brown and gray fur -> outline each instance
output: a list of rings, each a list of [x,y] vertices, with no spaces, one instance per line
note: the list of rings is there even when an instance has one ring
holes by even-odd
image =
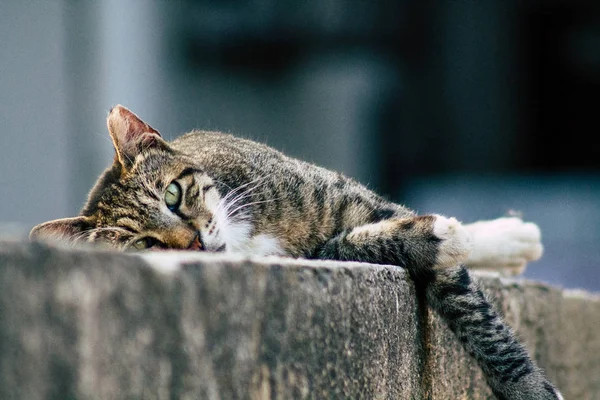
[[[497,399],[562,399],[559,393],[530,358],[526,350],[494,310],[463,264],[467,260],[471,245],[469,234],[457,220],[437,215],[419,216],[405,207],[389,202],[345,176],[286,156],[267,146],[221,133],[194,131],[168,143],[152,128],[124,107],[116,106],[108,115],[108,128],[116,150],[114,163],[99,178],[79,216],[47,222],[34,227],[30,238],[51,237],[73,242],[99,242],[119,249],[140,248],[236,252],[394,264],[406,269],[420,289],[425,291],[428,302],[445,320],[471,355],[478,361]],[[180,189],[177,204],[166,205],[166,190],[172,182]]]

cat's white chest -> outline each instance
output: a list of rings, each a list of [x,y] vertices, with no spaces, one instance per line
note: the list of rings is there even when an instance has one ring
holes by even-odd
[[[284,256],[285,253],[278,239],[272,235],[264,234],[260,234],[252,237],[247,237],[241,240],[238,240],[234,242],[230,242],[226,247],[227,252],[247,255],[252,256]]]
[[[228,218],[226,214],[217,212],[216,214],[219,236],[216,240],[220,243],[225,243],[225,252],[257,256],[284,256],[286,255],[279,239],[273,235],[269,234],[257,234],[253,235],[254,228],[250,221],[240,218],[236,220]]]
[[[271,255],[278,256],[284,256],[285,253],[281,245],[279,240],[275,237],[271,235],[265,234],[261,234],[253,237],[248,240],[245,252],[251,255],[262,256],[267,256]]]

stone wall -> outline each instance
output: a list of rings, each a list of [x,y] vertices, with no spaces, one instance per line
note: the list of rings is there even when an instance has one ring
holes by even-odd
[[[245,259],[220,255],[177,253],[156,253],[140,256],[85,249],[69,250],[36,243],[5,242],[0,244],[0,399],[307,399],[493,399],[480,371],[442,322],[429,310],[401,268],[354,263],[325,262],[271,258]],[[535,358],[568,399],[600,399],[600,300],[592,294],[563,291],[540,283],[480,276],[485,286],[526,343]]]

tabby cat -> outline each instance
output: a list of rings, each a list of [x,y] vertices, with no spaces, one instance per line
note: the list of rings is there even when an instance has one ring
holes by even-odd
[[[424,290],[428,302],[447,323],[468,351],[479,363],[497,399],[563,399],[559,393],[530,358],[526,350],[494,310],[463,265],[483,263],[501,264],[518,269],[527,261],[539,258],[542,250],[536,226],[516,218],[505,218],[463,226],[456,219],[435,215],[419,215],[404,207],[387,201],[345,176],[286,156],[267,146],[221,133],[194,131],[171,142],[164,141],[159,133],[123,106],[116,106],[109,113],[106,123],[116,151],[114,163],[99,178],[79,216],[47,222],[33,228],[30,238],[49,237],[74,242],[100,242],[119,249],[175,249],[216,252],[250,252],[254,254],[355,261],[396,265],[406,269],[416,284]],[[497,231],[504,231],[504,235],[493,237]]]

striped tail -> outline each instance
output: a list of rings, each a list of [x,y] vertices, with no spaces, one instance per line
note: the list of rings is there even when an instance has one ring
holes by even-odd
[[[430,305],[446,322],[469,353],[477,360],[487,379],[488,383],[499,400],[562,400],[561,394],[549,381],[529,356],[528,352],[516,337],[512,330],[493,309],[490,303],[464,267],[456,267],[436,271],[426,288],[426,296]]]

